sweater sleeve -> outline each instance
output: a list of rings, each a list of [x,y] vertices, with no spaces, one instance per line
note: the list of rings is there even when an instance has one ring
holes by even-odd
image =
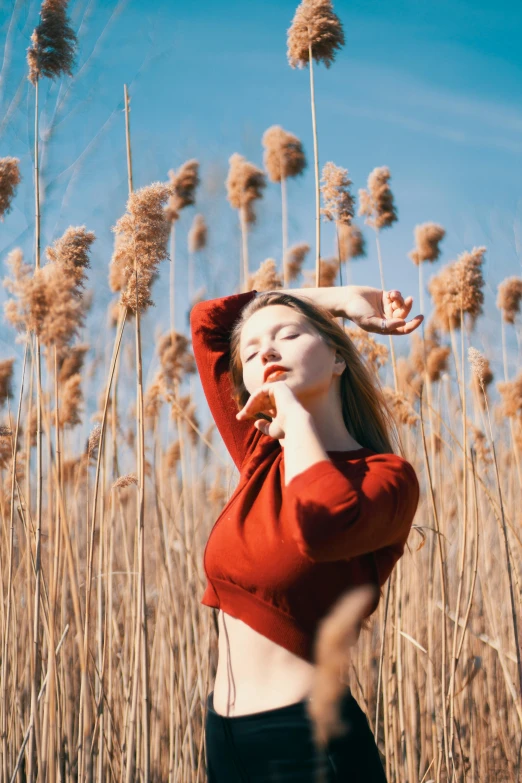
[[[300,552],[312,560],[322,562],[352,558],[387,547],[392,547],[402,554],[416,511],[419,499],[419,483],[414,469],[409,462],[396,454],[375,454],[368,459],[336,466],[329,460],[320,461],[293,478],[283,490],[283,509]]]
[[[232,395],[232,384],[229,370],[230,354],[229,343],[231,331],[244,306],[254,298],[257,290],[246,292],[206,301],[199,302],[192,307],[190,314],[190,321],[193,351],[205,396],[215,423],[236,466],[239,470],[247,452],[254,447],[262,433],[254,427],[253,419],[239,421],[235,418],[238,410]]]

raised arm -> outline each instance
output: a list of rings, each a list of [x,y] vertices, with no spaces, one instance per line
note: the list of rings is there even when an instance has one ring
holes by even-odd
[[[239,471],[247,453],[254,448],[257,442],[262,435],[254,426],[253,420],[240,421],[236,419],[237,408],[232,395],[232,385],[229,371],[230,351],[230,333],[244,306],[253,299],[258,291],[251,291],[197,303],[190,311],[190,323],[194,356],[207,402],[217,427],[236,466]]]

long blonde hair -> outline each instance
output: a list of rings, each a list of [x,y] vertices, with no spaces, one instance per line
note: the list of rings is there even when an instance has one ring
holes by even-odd
[[[262,308],[278,304],[290,307],[302,313],[328,345],[336,350],[347,365],[340,378],[340,393],[344,423],[351,436],[363,446],[377,453],[399,453],[404,456],[400,437],[392,414],[384,396],[378,376],[366,363],[349,337],[328,310],[310,300],[275,291],[260,293],[244,307],[232,330],[230,340],[230,370],[234,399],[239,409],[244,406],[250,395],[243,382],[243,369],[240,357],[240,339],[242,328],[250,316]],[[272,419],[264,414],[258,414],[257,418]]]

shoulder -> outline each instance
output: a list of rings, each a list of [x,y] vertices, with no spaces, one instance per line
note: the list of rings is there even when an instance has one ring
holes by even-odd
[[[419,485],[417,474],[415,469],[411,462],[400,455],[393,453],[372,453],[361,460],[366,464],[368,473],[375,477],[380,477],[401,485],[411,485],[418,489]]]

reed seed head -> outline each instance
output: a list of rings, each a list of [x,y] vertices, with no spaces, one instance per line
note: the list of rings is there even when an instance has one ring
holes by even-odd
[[[364,236],[358,226],[354,223],[348,223],[342,222],[337,225],[337,230],[339,246],[338,250],[341,263],[357,258],[366,256],[366,249]]]
[[[435,307],[435,316],[440,327],[446,331],[461,327],[461,314],[469,313],[472,329],[476,319],[482,312],[482,306],[484,302],[482,268],[486,247],[478,247],[469,252],[462,253],[456,261],[445,266],[438,275],[432,277],[428,283],[428,289],[432,297]]]
[[[60,239],[55,241],[52,247],[47,247],[46,252],[49,263],[42,268],[35,271],[33,286],[41,296],[41,318],[38,324],[38,331],[42,344],[48,346],[54,343],[60,356],[65,352],[84,325],[90,301],[83,298],[85,271],[90,265],[88,254],[95,237],[94,233],[86,231],[85,226],[68,228]]]
[[[520,312],[520,305],[522,297],[522,278],[514,276],[506,279],[499,284],[496,306],[502,311],[503,320],[507,323],[514,324],[516,315]]]
[[[188,236],[188,248],[190,253],[195,253],[205,248],[207,244],[208,231],[204,216],[201,214],[196,214],[193,220]]]
[[[271,181],[276,182],[302,174],[307,165],[302,143],[296,135],[284,130],[280,125],[274,125],[267,129],[263,135],[262,142],[265,148],[264,159],[264,164]]]
[[[0,361],[0,407],[4,405],[8,398],[11,398],[13,393],[12,389],[13,373],[15,358],[10,358]]]
[[[420,418],[408,400],[403,392],[394,390],[387,386],[383,386],[383,390],[385,398],[394,414],[395,418],[402,424],[407,427],[413,427],[417,425]]]
[[[83,400],[83,395],[81,389],[81,375],[77,373],[69,377],[60,387],[59,422],[61,426],[71,428],[81,423],[82,421],[81,415],[83,411],[81,407]]]
[[[169,258],[167,243],[170,231],[170,225],[164,207],[170,192],[169,185],[157,182],[133,192],[127,201],[127,211],[117,222],[112,230],[116,236],[114,251],[111,261],[112,285],[116,279],[121,292],[121,304],[129,309],[130,313],[135,314],[138,308],[141,313],[154,304],[151,298],[151,287],[158,274],[159,262]]]
[[[512,381],[498,382],[497,386],[502,398],[501,410],[503,415],[509,418],[514,418],[519,417],[522,413],[522,372]]]
[[[491,372],[489,366],[489,361],[475,348],[470,346],[468,349],[468,360],[470,364],[473,375],[481,386],[485,385],[486,379],[490,376]],[[488,381],[490,383],[492,379]]]
[[[194,357],[189,348],[189,341],[187,337],[181,333],[175,331],[169,330],[160,338],[158,345],[158,353],[163,374],[164,381],[167,385],[167,387],[175,381],[181,383],[185,375],[194,374],[197,370]]]
[[[426,371],[429,379],[433,383],[439,381],[442,373],[447,371],[448,367],[448,360],[451,350],[449,346],[444,346],[440,344],[440,334],[432,321],[426,328],[423,342],[422,336],[416,333],[412,334],[412,341],[410,353],[410,361],[416,373],[422,376]]]
[[[345,43],[344,31],[340,20],[333,10],[331,0],[302,0],[296,11],[287,35],[287,54],[289,63],[292,68],[304,68],[309,62],[311,49],[312,58],[318,63],[322,61],[328,69],[334,61],[336,53]]]
[[[196,189],[200,182],[199,175],[199,162],[195,159],[191,159],[180,166],[177,172],[174,170],[169,170],[170,184],[170,195],[168,203],[165,209],[168,220],[172,223],[176,221],[179,217],[179,213],[182,209],[195,203]]]
[[[335,285],[339,270],[339,261],[337,257],[331,257],[333,258],[320,259],[319,265],[320,269],[320,287],[331,287]],[[303,287],[315,287],[316,274],[315,270],[304,270],[303,275],[307,281]]]
[[[272,258],[268,258],[260,264],[259,269],[252,275],[248,277],[247,290],[268,291],[283,288],[282,276],[278,273],[276,261]]]
[[[70,25],[66,12],[68,0],[43,0],[40,11],[40,22],[33,32],[31,38],[32,44],[28,49],[27,57],[29,68],[29,79],[34,85],[41,76],[54,79],[64,74],[72,75],[72,69],[74,65],[77,41],[76,35]]]
[[[147,388],[144,397],[144,413],[145,417],[149,422],[153,422],[158,417],[161,410],[161,406],[163,401],[163,390],[164,386],[163,375],[161,371],[158,371],[152,381]]]
[[[240,153],[234,153],[229,159],[229,171],[226,183],[227,191],[227,197],[232,207],[245,210],[246,223],[254,225],[256,218],[253,208],[254,201],[262,197],[262,191],[266,186],[266,177],[262,170],[246,160]]]
[[[4,221],[4,215],[9,213],[12,208],[12,203],[17,187],[21,180],[19,165],[19,159],[11,157],[0,158],[0,221]]]
[[[61,357],[59,364],[58,380],[60,383],[64,382],[73,375],[82,372],[85,356],[90,347],[88,343],[83,343],[71,347],[68,353]]]
[[[138,482],[137,476],[134,472],[120,476],[113,484],[111,490],[124,488],[128,487],[132,485],[137,486]]]
[[[302,267],[307,254],[310,250],[310,245],[307,243],[297,243],[287,250],[284,263],[287,269],[287,276],[289,281],[295,280],[302,271]]]
[[[321,212],[327,221],[334,221],[340,224],[350,224],[354,215],[354,200],[349,189],[352,183],[348,176],[348,170],[335,165],[333,162],[327,162],[323,168],[321,182],[323,183],[320,188],[324,201],[325,206],[321,208]]]
[[[368,190],[362,189],[359,190],[360,205],[358,215],[367,215],[365,223],[377,230],[391,226],[398,219],[393,199],[393,195],[388,183],[391,176],[388,166],[375,168],[370,174],[368,180]]]
[[[346,333],[354,343],[358,351],[367,363],[369,363],[375,373],[377,373],[379,368],[383,366],[388,362],[389,354],[388,348],[382,343],[377,342],[373,336],[369,333],[357,326],[351,326],[344,329]]]
[[[441,225],[430,222],[415,226],[415,247],[409,254],[409,256],[417,266],[424,261],[434,262],[440,257],[440,249],[439,245],[445,235],[445,230]]]

